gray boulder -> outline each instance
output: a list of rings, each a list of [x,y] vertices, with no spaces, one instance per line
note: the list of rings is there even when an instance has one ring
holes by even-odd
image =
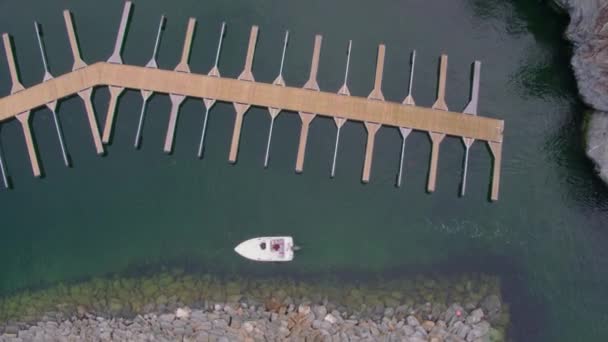
[[[467,334],[466,339],[466,340],[470,342],[475,341],[483,337],[488,337],[489,340],[490,323],[483,321],[473,326],[469,333]]]

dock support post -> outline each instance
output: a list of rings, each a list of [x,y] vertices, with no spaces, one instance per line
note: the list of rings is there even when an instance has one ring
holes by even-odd
[[[154,92],[142,89],[140,91],[142,98],[142,103],[137,130],[134,142],[134,146],[136,149],[140,147],[141,135],[142,133],[145,114],[145,110],[147,105],[147,102]],[[160,42],[162,32],[165,20],[164,14],[161,17],[157,32],[154,48],[152,56],[150,60],[146,65],[147,68],[151,68],[156,69],[157,65],[156,59]]]
[[[199,159],[203,157],[204,143],[208,120],[209,112],[211,108],[212,108],[216,101],[215,99],[205,98],[204,97],[203,102],[205,109],[205,111],[203,119],[203,123],[197,156]],[[218,67],[220,54],[224,35],[225,29],[225,22],[222,22],[221,30],[219,39],[218,44],[214,66],[208,74],[208,76],[215,77],[220,77],[220,73]]]
[[[233,103],[236,113],[234,126],[229,155],[229,163],[236,163],[243,120],[244,116],[250,107],[250,104],[237,103]],[[253,82],[255,81],[252,70],[253,61],[258,32],[258,26],[253,25],[251,29],[244,69],[237,79],[241,80]]]
[[[268,167],[269,158],[269,154],[272,136],[273,131],[274,121],[281,111],[281,108],[273,108],[268,108],[271,119],[268,135],[265,155],[264,162],[264,168]],[[288,44],[289,34],[288,29],[285,33],[283,48],[280,65],[279,74],[275,80],[273,81],[273,85],[285,87],[285,83],[282,74],[284,64],[286,49]]]
[[[104,150],[94,110],[91,99],[92,89],[90,88],[79,92],[78,94],[84,102],[88,120],[97,154],[102,156]],[[71,13],[69,10],[64,10],[64,19],[73,56],[74,62],[72,70],[77,70],[86,66],[86,63],[82,60],[74,26]]]
[[[438,164],[438,160],[440,144],[445,137],[445,133],[432,132],[428,132],[430,138],[432,143],[431,161],[430,164],[427,186],[427,192],[431,193],[435,191],[436,185],[436,180]],[[437,99],[431,108],[438,110],[449,111],[445,101],[445,92],[447,72],[447,65],[448,57],[444,53],[441,57],[440,62],[439,79],[437,93]]]
[[[29,123],[30,111],[27,111],[16,115],[16,117],[21,124],[33,173],[35,177],[40,177],[41,175],[38,159]],[[11,94],[13,94],[23,90],[24,88],[19,79],[17,67],[12,48],[10,37],[7,33],[2,34],[3,42],[8,64],[12,83]]]
[[[121,55],[123,44],[124,46],[124,39],[132,5],[132,1],[126,1],[124,7],[116,39],[113,53],[108,60],[109,63],[121,64],[123,63]],[[105,144],[109,144],[112,132],[117,103],[124,90],[122,87],[109,86],[110,94],[110,101],[108,107],[108,111],[106,116],[106,120],[102,137],[102,142]]]
[[[502,142],[493,142],[489,141],[488,144],[493,155],[493,173],[492,180],[491,197],[490,197],[492,201],[497,201],[498,199],[500,180],[500,174],[502,154]]]
[[[472,84],[470,101],[468,105],[464,109],[463,113],[471,115],[477,115],[477,111],[478,103],[479,92],[480,72],[481,62],[475,60],[473,67],[473,77]],[[462,137],[462,141],[465,148],[464,165],[461,184],[461,190],[460,195],[461,197],[465,195],[466,187],[469,153],[470,148],[475,140],[472,138],[466,137]]]
[[[412,128],[403,127],[399,127],[400,134],[402,138],[402,143],[400,157],[399,168],[397,178],[396,186],[400,187],[402,182],[403,168],[405,149],[406,140],[409,135],[412,131]],[[415,65],[416,53],[415,49],[412,53],[411,58],[410,72],[409,79],[408,94],[402,103],[405,105],[415,106],[415,102],[412,93],[413,80]]]
[[[164,147],[164,152],[170,154],[172,151],[179,109],[186,97],[179,94],[170,94],[172,106],[169,119],[168,129],[166,135]],[[179,72],[190,73],[190,69],[188,64],[195,27],[196,23],[196,19],[190,18],[188,23],[186,35],[180,61],[174,70]]]
[[[334,151],[331,170],[330,177],[333,178],[335,177],[335,170],[336,166],[339,143],[341,131],[342,126],[348,121],[344,118],[334,116],[333,118],[337,128],[336,135]],[[352,40],[349,40],[349,44],[347,50],[347,59],[346,63],[345,72],[344,82],[341,88],[339,89],[338,94],[345,96],[350,96],[350,92],[347,85],[349,68],[350,62],[350,56],[352,48]]]
[[[362,183],[368,183],[370,179],[376,133],[380,129],[381,125],[377,123],[368,122],[364,122],[368,134],[362,179]],[[384,97],[382,91],[382,83],[385,53],[385,44],[380,44],[378,48],[376,69],[374,87],[368,98],[373,100],[384,101]]]
[[[299,112],[299,116],[301,120],[301,128],[295,169],[296,173],[302,173],[306,151],[307,142],[309,127],[316,114],[314,113]],[[316,35],[315,37],[313,53],[309,78],[303,88],[315,91],[320,91],[317,81],[317,75],[319,63],[321,46],[322,44],[322,35]]]

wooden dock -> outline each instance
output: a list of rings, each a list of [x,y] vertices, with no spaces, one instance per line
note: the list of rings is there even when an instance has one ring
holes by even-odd
[[[33,110],[77,93],[84,101],[96,152],[103,153],[103,146],[90,96],[91,89],[100,86],[109,86],[112,91],[110,111],[104,129],[103,142],[107,143],[111,134],[117,99],[124,88],[171,95],[172,107],[164,150],[170,153],[175,132],[175,123],[180,104],[187,97],[234,103],[236,116],[229,156],[229,162],[236,162],[243,117],[250,106],[277,108],[298,113],[302,119],[302,129],[297,153],[296,172],[303,172],[308,126],[317,115],[363,122],[367,129],[368,135],[362,181],[369,182],[371,173],[374,138],[381,125],[427,132],[432,142],[432,149],[427,188],[429,192],[435,191],[440,143],[446,135],[487,142],[493,155],[493,172],[490,199],[498,200],[504,122],[500,120],[462,113],[448,111],[445,100],[447,65],[447,56],[441,56],[437,100],[431,109],[384,100],[381,89],[385,52],[385,45],[379,45],[375,80],[372,92],[367,98],[320,91],[316,81],[321,45],[321,35],[315,37],[309,82],[302,88],[255,82],[252,71],[252,64],[258,32],[257,25],[252,28],[243,72],[238,79],[191,73],[188,61],[196,20],[191,18],[188,25],[180,64],[173,70],[167,70],[122,64],[120,49],[124,37],[125,19],[132,6],[127,2],[123,15],[115,49],[109,61],[86,65],[81,59],[70,12],[65,11],[64,16],[75,65],[71,72],[26,88],[20,83],[8,34],[2,34],[13,86],[11,94],[0,99],[0,122],[15,118],[21,122],[34,176],[41,175],[29,124],[29,113]],[[471,102],[477,104],[478,84],[473,89]]]

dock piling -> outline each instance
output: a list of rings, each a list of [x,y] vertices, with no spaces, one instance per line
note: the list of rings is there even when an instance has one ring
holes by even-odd
[[[279,114],[281,110],[280,108],[276,108],[268,107],[271,120],[268,135],[264,161],[264,168],[268,168],[270,146],[272,137],[274,122],[276,118]],[[285,34],[283,47],[279,71],[279,74],[275,80],[274,79],[273,85],[281,86],[285,87],[285,84],[282,73],[284,65],[286,50],[288,43],[289,36],[289,32],[290,31],[286,30]]]
[[[205,138],[209,112],[211,108],[215,103],[216,101],[215,99],[205,98],[203,102],[205,109],[205,111],[203,119],[203,123],[197,156],[199,159],[203,157],[204,142]],[[224,35],[225,29],[225,22],[222,22],[221,30],[217,48],[214,66],[208,74],[209,76],[216,77],[220,77],[220,75],[218,67],[220,54]]]
[[[172,152],[175,132],[179,111],[179,109],[186,97],[178,94],[170,94],[170,97],[172,105],[169,120],[164,147],[164,152],[168,154]],[[190,17],[188,24],[180,61],[174,70],[174,71],[186,73],[190,73],[189,60],[194,32],[196,24],[196,19]]]
[[[142,104],[138,124],[137,130],[134,142],[134,146],[137,150],[140,145],[145,113],[147,102],[154,92],[142,89],[140,92],[142,97]],[[161,37],[165,20],[165,16],[162,14],[158,28],[154,47],[152,56],[150,60],[145,67],[150,68],[156,69],[158,67],[156,60]]]
[[[368,134],[367,139],[365,156],[362,179],[362,183],[368,183],[370,179],[376,133],[380,129],[381,125],[378,123],[365,121],[364,123]],[[368,98],[368,99],[380,101],[384,101],[384,97],[382,91],[382,83],[385,54],[385,44],[380,44],[378,48],[376,69],[374,87]]]
[[[331,178],[335,178],[335,171],[337,159],[337,155],[339,146],[340,135],[342,126],[343,126],[347,120],[341,117],[334,116],[333,118],[337,128],[336,135],[332,164],[330,176]],[[350,62],[350,58],[352,46],[352,40],[349,40],[347,51],[347,57],[345,71],[344,82],[341,88],[339,89],[338,94],[346,96],[350,96],[350,92],[348,86],[347,87],[349,68]]]
[[[296,165],[295,172],[299,173],[303,172],[303,167],[305,156],[308,134],[310,124],[316,115],[315,113],[309,113],[300,111],[299,116],[301,120],[301,128],[298,149],[296,160]],[[314,91],[320,91],[317,81],[317,75],[319,63],[321,46],[322,44],[322,35],[316,35],[315,39],[309,79],[302,88]]]
[[[233,104],[236,114],[229,156],[229,163],[236,163],[243,120],[244,116],[250,107],[250,104],[240,103],[234,102]],[[258,26],[254,25],[251,29],[244,69],[237,79],[240,80],[254,82],[255,80],[252,71],[252,67],[258,32]]]
[[[475,60],[473,68],[473,76],[470,101],[464,110],[463,113],[471,115],[477,115],[478,100],[479,92],[480,72],[481,62]],[[468,167],[469,151],[471,146],[474,142],[473,138],[466,137],[462,137],[462,141],[465,147],[464,165],[463,170],[461,185],[461,190],[460,195],[461,197],[465,195],[466,187],[467,175]]]
[[[123,64],[121,53],[124,42],[126,31],[132,5],[131,1],[126,1],[124,7],[115,43],[114,51],[107,61],[108,63]],[[108,144],[110,140],[113,128],[114,118],[119,97],[123,94],[124,88],[113,86],[109,86],[110,94],[110,100],[106,117],[106,120],[102,136],[102,141],[104,144]]]
[[[46,104],[47,108],[51,111],[52,116],[56,130],[61,151],[65,166],[68,167],[70,166],[69,157],[68,157],[63,137],[61,126],[56,112],[57,100],[50,102]],[[34,22],[35,29],[39,46],[41,57],[43,63],[44,71],[43,81],[45,82],[53,78],[52,74],[50,73],[47,61],[46,53],[42,39],[42,37],[38,23]]]

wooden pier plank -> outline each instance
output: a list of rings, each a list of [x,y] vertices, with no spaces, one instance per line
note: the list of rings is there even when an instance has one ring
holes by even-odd
[[[74,62],[72,70],[76,70],[81,69],[87,66],[87,65],[83,60],[81,56],[79,46],[76,35],[71,13],[69,10],[64,10],[63,14],[71,50],[73,56]]]
[[[21,125],[24,136],[29,157],[31,164],[32,169],[34,177],[40,177],[41,173],[36,151],[31,130],[29,122],[30,113],[31,112],[27,111],[16,116]]]
[[[296,165],[295,169],[296,173],[302,173],[306,152],[307,142],[310,124],[317,114],[313,111],[298,111],[301,122],[301,126],[300,135],[296,159]],[[309,77],[303,88],[309,91],[318,92],[320,91],[317,80],[318,66],[319,68],[320,53],[322,42],[322,35],[315,35],[315,39],[314,44]]]
[[[250,102],[232,102],[235,109],[235,119],[228,160],[231,163],[236,163],[238,152],[242,127],[244,116],[250,107]],[[251,29],[249,41],[246,56],[244,68],[241,74],[239,75],[238,80],[248,82],[254,82],[254,78],[252,70],[253,61],[258,32],[258,26],[253,25]]]
[[[433,105],[432,108],[440,110],[448,111],[447,105],[445,101],[445,93],[447,73],[447,65],[448,59],[447,55],[443,54],[440,59],[439,82],[438,81],[437,97],[436,101]]]
[[[428,132],[432,143],[431,159],[427,184],[427,191],[430,193],[434,192],[436,187],[436,178],[437,174],[438,162],[439,150],[440,144],[445,137],[445,134],[436,133],[432,132]]]
[[[381,128],[381,124],[373,122],[365,121],[364,123],[368,134],[367,139],[362,178],[362,183],[368,183],[370,179],[375,141],[376,132]],[[374,84],[374,88],[368,97],[371,100],[384,101],[384,97],[382,91],[382,83],[385,55],[385,45],[381,43],[378,47],[377,59]]]
[[[96,151],[97,155],[101,155],[104,153],[104,149],[98,126],[96,117],[94,107],[92,103],[92,87],[90,87],[78,93],[78,94],[84,102],[88,120],[92,136]]]
[[[195,28],[196,24],[196,18],[190,18],[188,24],[185,38],[181,56],[179,64],[176,66],[175,71],[190,73],[189,60],[194,33]]]
[[[344,96],[334,93],[311,91],[306,89],[291,87],[280,87],[270,84],[155,69],[136,66],[114,64],[99,62],[33,86],[0,99],[0,121],[7,120],[23,113],[98,85],[110,85],[124,88],[158,92],[167,94],[171,93],[198,98],[208,98],[228,102],[247,103],[255,106],[281,108],[291,111],[310,113],[362,122],[375,122],[383,125],[397,127],[407,127],[417,130],[461,137],[468,137],[489,142],[495,149],[502,145],[504,124],[503,120],[389,102],[376,101],[356,96]],[[494,159],[494,175],[491,199],[496,200],[498,196],[501,156]]]
[[[492,181],[491,194],[490,199],[493,201],[497,201],[498,197],[500,182],[501,169],[502,151],[502,143],[494,142],[487,142],[492,152],[493,156],[493,172]]]
[[[112,85],[132,89],[148,90],[166,94],[173,93],[196,98],[212,98],[220,101],[246,103],[257,106],[278,108],[298,112],[308,112],[330,117],[336,116],[359,122],[371,121],[394,127],[408,127],[416,130],[437,132],[460,137],[470,137],[478,140],[502,142],[504,125],[503,120],[414,106],[408,106],[388,101],[382,102],[355,96],[346,96],[325,92],[316,92],[294,87],[277,87],[271,84],[242,81],[226,78],[210,77],[206,75],[181,73],[135,66],[112,64],[100,62],[83,69],[68,73],[9,96],[0,99],[0,122],[9,119],[20,113],[40,107],[49,102],[66,97],[88,88],[100,85]]]
[[[106,119],[102,136],[102,142],[107,145],[110,141],[114,123],[114,118],[116,113],[116,109],[120,95],[123,93],[124,89],[125,88],[113,86],[109,86],[110,95],[110,99],[107,112]]]
[[[17,69],[16,61],[15,60],[10,37],[6,32],[2,36],[6,56],[8,63],[10,76],[12,81],[11,94],[18,92],[24,89],[23,85],[20,81]]]
[[[295,169],[296,173],[302,173],[305,159],[307,142],[309,130],[310,125],[315,116],[314,114],[300,112],[299,114],[301,121],[301,129],[299,139],[296,161],[296,165]]]
[[[362,183],[368,183],[370,179],[372,163],[373,161],[373,156],[375,141],[375,137],[378,130],[380,129],[381,125],[376,123],[364,122],[367,132],[367,139],[365,155],[363,171],[362,178]]]
[[[16,115],[17,120],[20,122],[24,136],[32,170],[35,177],[40,177],[41,175],[39,164],[29,121],[30,115],[30,111],[24,111]],[[9,71],[12,83],[11,94],[15,94],[25,89],[20,81],[16,63],[13,51],[10,36],[5,33],[2,36],[6,56],[9,68]]]

